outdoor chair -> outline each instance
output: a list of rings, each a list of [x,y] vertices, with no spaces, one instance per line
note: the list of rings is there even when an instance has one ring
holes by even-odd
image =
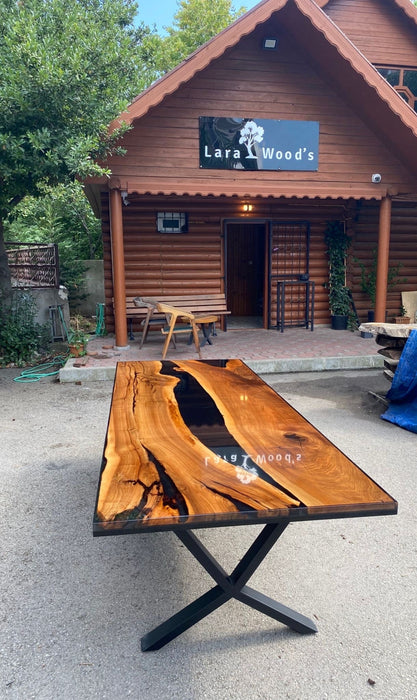
[[[417,291],[408,291],[406,292],[401,292],[402,306],[405,312],[405,315],[409,317],[412,324],[417,323]]]
[[[162,353],[162,359],[165,359],[168,349],[170,341],[175,339],[176,333],[187,333],[190,337],[190,342],[194,342],[199,357],[201,360],[201,354],[200,343],[198,333],[200,327],[202,328],[204,336],[204,342],[210,342],[208,327],[216,323],[219,317],[212,315],[198,316],[187,310],[173,306],[161,302],[157,302],[156,308],[159,313],[165,314],[167,321],[167,325],[160,330],[166,337]]]
[[[142,333],[140,345],[141,350],[148,334],[150,323],[155,323],[163,326],[165,322],[165,319],[153,318],[153,314],[157,311],[157,306],[158,302],[156,298],[148,297],[136,297],[134,300],[135,304],[137,299],[137,305],[144,306],[147,308],[147,313],[145,318],[141,324],[143,328]],[[174,345],[175,348],[175,339],[173,339]]]

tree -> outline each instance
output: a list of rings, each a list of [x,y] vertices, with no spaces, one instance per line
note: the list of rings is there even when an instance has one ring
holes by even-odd
[[[26,196],[15,208],[11,219],[6,220],[4,229],[6,240],[30,243],[57,243],[59,250],[59,262],[60,282],[67,287],[73,301],[78,293],[85,268],[80,261],[102,257],[102,239],[100,222],[95,216],[79,182],[42,188],[42,194],[38,197]]]
[[[246,11],[244,7],[235,10],[231,0],[178,0],[177,4],[178,8],[172,26],[163,28],[167,31],[167,36],[162,37],[153,32],[148,30],[141,46],[141,55],[148,84],[176,66],[203,44],[225,28]]]
[[[136,30],[132,23],[138,7],[130,0],[0,0],[0,105],[0,299],[10,294],[10,277],[3,237],[3,221],[26,195],[38,196],[49,186],[74,181],[76,176],[103,175],[109,173],[98,163],[112,152],[118,152],[117,141],[125,127],[109,133],[107,127],[111,120],[124,110],[129,101],[139,90],[139,46],[145,31],[143,25]]]

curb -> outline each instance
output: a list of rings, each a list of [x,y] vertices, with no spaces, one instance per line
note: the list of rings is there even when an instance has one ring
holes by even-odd
[[[384,358],[380,355],[375,355],[361,356],[318,357],[308,358],[286,358],[266,360],[243,360],[250,368],[258,374],[273,374],[286,373],[368,369],[384,367]],[[74,367],[75,358],[70,358],[59,373],[59,381],[63,383],[101,381],[114,381],[116,365],[103,367]]]

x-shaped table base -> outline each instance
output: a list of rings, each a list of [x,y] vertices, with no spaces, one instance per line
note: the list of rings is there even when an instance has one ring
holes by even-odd
[[[141,640],[141,651],[149,651],[159,649],[232,598],[238,600],[286,625],[299,633],[317,632],[317,628],[313,621],[276,601],[247,586],[246,583],[263,560],[289,523],[289,520],[282,520],[277,523],[266,525],[231,574],[229,576],[191,530],[176,531],[177,536],[211,576],[217,585],[144,636]]]

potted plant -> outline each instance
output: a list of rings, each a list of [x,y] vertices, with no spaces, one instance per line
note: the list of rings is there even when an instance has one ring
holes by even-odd
[[[411,320],[409,316],[405,315],[407,314],[405,307],[401,304],[399,315],[394,318],[395,323],[400,324],[409,324]]]
[[[351,243],[351,239],[346,233],[344,227],[343,222],[339,221],[328,222],[325,232],[325,239],[329,264],[329,303],[331,318],[332,328],[336,330],[344,330],[348,327],[348,323],[351,312],[351,294],[350,290],[346,285],[346,262],[347,252]]]
[[[361,272],[361,291],[366,294],[371,302],[371,309],[368,310],[368,321],[374,321],[374,311],[376,295],[377,260],[377,248],[374,248],[372,252],[372,262],[368,268],[363,262],[356,258],[353,261],[359,265]],[[405,278],[399,278],[399,271],[402,263],[389,268],[387,279],[387,291],[391,291],[396,284],[400,283],[404,283],[408,280]]]
[[[79,316],[75,316],[71,321],[71,326],[68,332],[68,343],[70,355],[74,357],[79,357],[85,355],[89,336],[80,326],[81,322]]]

